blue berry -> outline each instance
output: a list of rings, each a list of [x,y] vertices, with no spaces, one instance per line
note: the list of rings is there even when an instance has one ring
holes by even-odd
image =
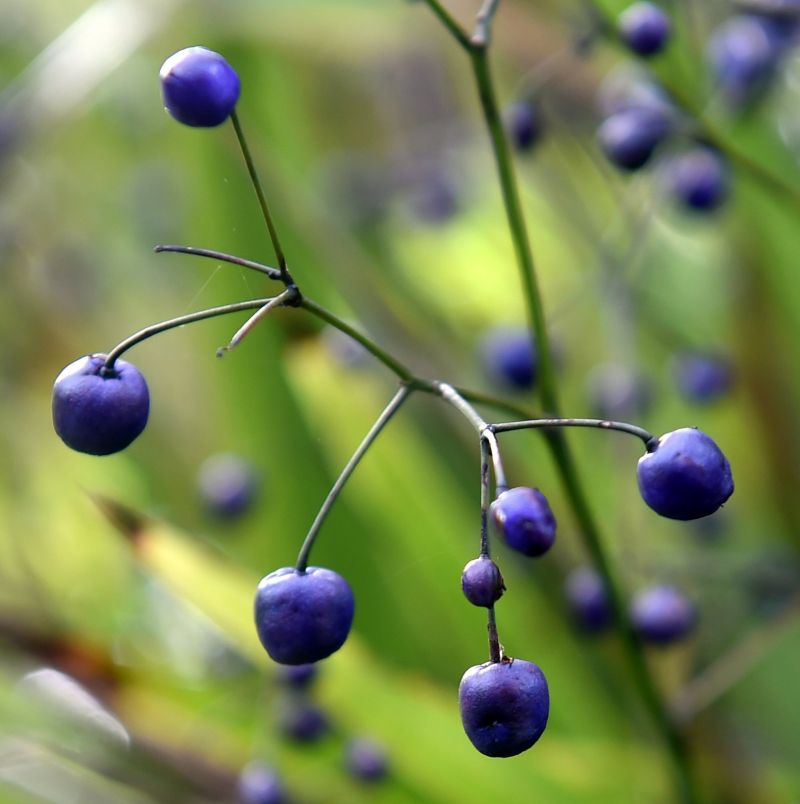
[[[730,465],[721,450],[709,436],[695,428],[683,428],[661,436],[654,445],[648,447],[648,452],[638,461],[637,476],[640,492],[647,505],[662,516],[680,520],[689,520],[707,516],[717,510],[733,493],[734,487]]]
[[[619,18],[618,23],[620,34],[624,42],[631,50],[639,55],[647,57],[661,52],[668,42],[671,31],[671,25],[669,17],[660,7],[649,2],[637,2],[623,11]]]
[[[679,391],[688,400],[702,404],[712,402],[729,393],[733,383],[733,371],[730,360],[726,356],[707,352],[685,352],[675,356],[673,368]]]
[[[330,722],[324,711],[303,697],[292,697],[281,702],[279,707],[278,726],[281,733],[290,740],[300,743],[313,743],[325,736],[330,730]]]
[[[509,547],[527,556],[534,557],[542,555],[552,547],[556,533],[556,520],[544,495],[537,489],[526,487],[515,487],[501,493],[491,505],[490,511],[499,532],[504,538]]]
[[[206,459],[199,469],[197,482],[201,500],[210,513],[222,519],[234,519],[242,515],[251,507],[257,491],[256,477],[251,466],[241,458],[232,454],[217,454]]]
[[[366,738],[357,738],[350,741],[345,748],[345,767],[352,776],[362,781],[373,783],[383,779],[388,775],[389,765],[387,755],[384,749],[374,741]]]
[[[297,665],[287,665],[280,668],[278,676],[278,680],[289,687],[296,689],[305,689],[309,687],[317,677],[319,670],[319,665],[314,663],[308,663]]]
[[[237,790],[239,799],[243,804],[288,804],[288,798],[284,787],[278,775],[266,763],[254,760],[243,769],[238,780]]]
[[[183,49],[169,57],[163,64],[160,71],[163,98],[166,110],[178,121],[192,127],[213,127],[221,124],[230,116],[234,109],[240,94],[240,82],[237,73],[220,54],[200,46]]]
[[[687,209],[699,212],[710,212],[721,206],[728,197],[729,185],[729,173],[727,164],[718,152],[708,147],[699,146],[676,156],[668,161],[667,170],[672,192],[677,201]]]
[[[604,120],[597,132],[597,138],[600,146],[606,156],[615,166],[628,171],[638,170],[648,162],[656,149],[669,133],[670,127],[669,120],[661,113],[649,108],[627,108],[613,114]]]
[[[542,131],[541,115],[537,105],[529,101],[519,101],[508,106],[505,111],[504,120],[507,133],[517,152],[526,152],[532,149],[540,139]]]
[[[605,630],[610,625],[612,616],[607,593],[601,576],[593,569],[589,567],[581,567],[572,571],[567,578],[565,584],[565,594],[569,610],[575,623],[581,630],[591,633],[599,633]]]
[[[484,334],[480,347],[481,357],[488,373],[492,379],[505,387],[515,390],[526,390],[531,388],[536,380],[537,366],[537,357],[528,330],[523,327],[511,327],[500,326],[491,329]]]
[[[303,573],[289,567],[276,570],[262,579],[258,587],[255,600],[255,620],[259,638],[270,656],[278,663],[296,665],[316,662],[332,654],[342,646],[348,635],[354,615],[354,598],[349,585],[341,575],[326,568],[308,567]]]
[[[694,628],[697,618],[695,606],[681,591],[671,586],[664,585],[649,588],[643,591],[634,598],[631,607],[631,619],[633,626],[643,641],[658,645],[665,645],[678,641]]]
[[[496,563],[487,556],[482,556],[467,563],[462,573],[461,583],[463,592],[468,601],[476,606],[491,607],[503,594],[505,587],[501,573]]]
[[[539,739],[545,728],[549,713],[549,693],[545,676],[537,665],[520,659],[486,663],[469,668],[462,677],[459,689],[459,699],[462,722],[467,736],[479,752],[492,757],[513,757],[529,748]]]
[[[129,445],[145,428],[149,413],[149,391],[143,376],[134,365],[118,359],[111,370],[105,368],[106,355],[95,354],[78,359],[63,369],[56,379],[53,388],[52,411],[55,430],[64,442],[74,450],[95,455],[106,455],[120,451]]]

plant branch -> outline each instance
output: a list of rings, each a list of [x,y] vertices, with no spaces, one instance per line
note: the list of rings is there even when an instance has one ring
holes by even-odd
[[[606,420],[578,418],[542,418],[523,421],[498,423],[490,425],[490,429],[495,433],[515,431],[520,429],[566,427],[588,427],[623,432],[640,438],[648,448],[656,439],[654,435],[645,429],[630,423]]]
[[[281,272],[276,269],[251,260],[246,259],[215,250],[178,245],[158,245],[154,247],[154,253],[181,253],[196,256],[200,256],[233,264],[263,273],[271,279],[282,281]]]
[[[491,28],[494,16],[499,6],[499,0],[484,0],[483,4],[478,12],[475,29],[471,38],[471,42],[474,47],[488,47],[491,39]]]
[[[217,350],[217,356],[221,357],[224,353],[229,351],[236,347],[242,340],[254,327],[258,322],[268,315],[270,311],[280,306],[289,306],[297,303],[298,293],[296,286],[292,285],[277,296],[271,299],[246,321],[233,336],[227,345]]]
[[[423,0],[426,4],[445,27],[456,40],[461,47],[468,51],[472,48],[469,36],[455,19],[443,6],[438,0]]]

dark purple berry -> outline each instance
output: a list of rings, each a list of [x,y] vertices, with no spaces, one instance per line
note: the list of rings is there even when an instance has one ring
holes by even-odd
[[[469,668],[462,678],[459,689],[459,699],[462,722],[467,736],[479,752],[492,757],[513,757],[529,748],[539,739],[545,728],[549,713],[549,693],[545,676],[536,664],[519,659],[487,663]]]
[[[388,758],[385,750],[373,740],[365,738],[358,738],[350,741],[345,748],[345,767],[352,776],[362,781],[371,783],[380,781],[387,776],[389,768]]]
[[[600,575],[593,569],[589,567],[581,567],[572,571],[567,578],[565,584],[565,594],[569,610],[575,623],[580,629],[589,633],[599,633],[605,630],[610,625],[612,617],[607,591]]]
[[[632,51],[641,56],[648,57],[661,52],[668,42],[671,31],[671,23],[669,17],[660,7],[649,2],[637,2],[623,11],[618,20],[619,32],[624,42]]]
[[[316,662],[332,654],[342,646],[348,635],[354,615],[354,599],[350,587],[343,577],[332,570],[310,566],[303,573],[288,567],[274,571],[259,582],[255,600],[255,620],[259,638],[272,659],[283,664],[296,665]]]
[[[690,632],[694,628],[697,617],[695,607],[683,593],[674,587],[665,585],[650,587],[638,594],[634,599],[631,606],[631,619],[633,626],[643,641],[659,645],[666,645],[679,640]]]
[[[667,163],[666,170],[672,193],[678,202],[687,209],[699,212],[710,212],[721,206],[728,197],[729,185],[729,172],[727,164],[719,153],[711,148],[700,146],[671,158]]]
[[[587,390],[593,412],[600,418],[614,420],[632,418],[648,409],[652,400],[652,387],[647,378],[635,369],[627,365],[619,363],[603,363],[594,367],[587,378]]]
[[[556,533],[556,521],[545,496],[537,489],[526,487],[515,487],[500,494],[491,505],[490,511],[499,532],[504,538],[509,547],[527,556],[535,557],[543,554],[551,548],[554,542]]]
[[[482,556],[467,563],[462,573],[461,583],[463,592],[468,601],[476,606],[491,607],[503,594],[505,587],[501,573],[497,565],[487,556]]]
[[[721,450],[709,436],[695,428],[683,428],[661,436],[657,441],[639,461],[637,469],[638,485],[644,501],[655,511],[661,515],[672,519],[687,520],[708,516],[718,509],[733,493],[734,487],[730,465]]]
[[[504,387],[516,390],[526,390],[531,388],[535,382],[537,369],[537,357],[528,330],[523,327],[501,327],[490,328],[483,337],[480,347],[482,361],[490,377]]]
[[[731,361],[726,356],[707,352],[685,352],[676,356],[673,367],[674,375],[680,392],[688,400],[699,403],[707,403],[712,402],[728,394],[733,384],[733,372]]]
[[[637,108],[627,108],[613,114],[602,123],[597,132],[597,138],[600,146],[606,156],[615,166],[628,171],[638,170],[649,161],[655,150],[668,135],[670,128],[669,120],[661,113],[651,109]]]
[[[319,707],[302,697],[293,696],[280,702],[278,714],[278,727],[281,733],[290,740],[301,743],[310,743],[315,742],[325,736],[330,730],[330,723],[328,717]]]
[[[254,760],[243,769],[239,777],[237,789],[239,801],[243,804],[288,804],[288,798],[284,787],[280,779],[273,769],[263,762]]]
[[[318,664],[311,663],[296,665],[287,665],[280,668],[278,674],[278,680],[289,687],[296,689],[305,689],[309,687],[317,677],[319,670]]]
[[[222,519],[234,519],[242,515],[251,507],[257,491],[257,483],[255,474],[249,463],[234,454],[217,454],[205,460],[199,469],[197,483],[201,500],[210,513]]]
[[[191,127],[214,127],[224,122],[233,112],[240,93],[240,83],[238,75],[221,54],[199,46],[184,49],[170,56],[161,66],[160,77],[165,108],[178,121]]]
[[[637,65],[627,63],[617,67],[606,76],[599,89],[597,97],[597,105],[604,118],[619,112],[632,109],[654,113],[670,122],[676,115],[676,110],[672,101],[661,85],[657,83]]]
[[[507,107],[504,114],[504,120],[507,133],[517,152],[526,152],[532,149],[539,141],[542,131],[541,115],[538,106],[533,102],[529,100],[514,103]]]
[[[113,369],[105,369],[106,355],[96,354],[81,358],[64,368],[55,380],[53,391],[52,411],[55,430],[65,443],[74,450],[95,455],[105,455],[117,452],[128,446],[145,428],[149,413],[149,391],[143,376],[134,365],[122,360],[116,360]]]

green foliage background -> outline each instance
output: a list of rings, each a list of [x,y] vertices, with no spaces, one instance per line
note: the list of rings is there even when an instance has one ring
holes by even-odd
[[[421,374],[492,391],[475,355],[480,333],[490,325],[523,323],[524,310],[493,165],[466,61],[421,2],[336,2],[6,0],[0,8],[0,124],[17,137],[1,155],[0,244],[5,289],[0,298],[0,445],[0,639],[0,795],[7,801],[225,801],[238,770],[254,755],[276,765],[299,802],[632,802],[673,800],[668,764],[626,673],[615,637],[592,641],[575,635],[560,593],[565,572],[586,558],[540,434],[520,433],[502,439],[512,483],[542,488],[560,521],[557,548],[534,563],[496,549],[509,591],[497,607],[505,650],[542,666],[551,687],[552,717],[541,743],[515,760],[490,760],[473,751],[460,727],[455,690],[463,670],[486,659],[484,614],[462,600],[459,571],[478,551],[478,450],[470,427],[434,398],[413,398],[366,458],[327,521],[312,561],[344,573],[358,597],[355,633],[325,669],[317,695],[337,726],[319,747],[294,748],[276,736],[274,669],[256,641],[251,620],[252,593],[260,575],[291,562],[327,489],[392,392],[394,381],[379,365],[343,366],[318,324],[300,311],[278,311],[222,361],[213,356],[239,324],[223,318],[151,339],[131,355],[151,385],[153,412],[146,432],[126,453],[99,459],[67,451],[50,427],[50,388],[58,370],[81,354],[105,350],[141,326],[195,309],[268,293],[267,281],[215,262],[151,253],[156,242],[186,242],[269,262],[271,252],[231,129],[189,130],[163,113],[157,76],[166,55],[200,42],[225,54],[243,79],[239,112],[255,153],[294,274],[305,293],[355,323]],[[546,58],[556,70],[543,93],[548,137],[518,168],[552,334],[563,358],[559,376],[567,414],[587,415],[586,375],[596,363],[627,358],[657,384],[656,402],[641,423],[655,433],[696,425],[712,435],[731,460],[737,487],[712,541],[691,525],[659,519],[640,501],[634,476],[640,445],[617,434],[583,431],[569,435],[609,552],[630,593],[657,579],[676,582],[697,600],[702,613],[698,634],[686,645],[647,657],[668,701],[713,666],[731,676],[687,728],[694,767],[708,801],[788,801],[799,796],[798,449],[800,286],[796,276],[800,183],[795,152],[776,135],[797,126],[796,63],[763,106],[738,120],[712,109],[714,122],[737,151],[777,174],[791,191],[779,190],[736,162],[732,204],[712,221],[690,219],[671,208],[654,174],[622,180],[601,162],[592,140],[597,84],[625,56],[604,45],[586,62],[568,54],[572,5],[517,1],[501,7],[493,47],[501,99],[511,100]],[[24,673],[43,665],[57,667],[85,683],[128,728],[134,747],[123,752],[13,685]],[[250,459],[264,482],[258,507],[240,523],[224,526],[205,517],[194,488],[198,464],[220,450]],[[731,399],[699,409],[679,398],[668,367],[673,352],[688,345],[723,349],[734,358],[739,382]],[[449,169],[457,187],[458,213],[440,224],[415,218],[406,177],[434,166]],[[388,746],[393,770],[389,782],[374,789],[357,785],[340,769],[343,740],[365,732]],[[682,44],[656,68],[696,99],[707,93],[697,49],[676,2]],[[149,516],[133,546],[100,511],[97,494]],[[366,163],[377,185],[360,205],[333,180]],[[753,591],[753,577],[778,578],[780,600],[769,608]],[[467,22],[477,3],[453,4]],[[709,20],[727,5],[703,7]]]

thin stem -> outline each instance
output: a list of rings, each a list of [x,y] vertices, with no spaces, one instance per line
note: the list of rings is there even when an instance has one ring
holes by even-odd
[[[477,16],[475,29],[471,39],[472,45],[476,47],[488,47],[491,39],[491,27],[494,16],[499,6],[499,0],[484,0],[483,4],[480,9]]]
[[[291,286],[277,296],[270,300],[246,321],[233,336],[227,345],[217,350],[217,356],[221,357],[224,353],[229,351],[236,347],[253,328],[261,320],[272,310],[279,306],[288,305],[297,299],[298,293],[296,286]]]
[[[462,48],[469,51],[472,46],[468,35],[455,19],[441,4],[438,0],[423,0],[456,40]]]
[[[260,272],[275,280],[282,280],[280,270],[256,262],[215,250],[178,245],[158,245],[154,247],[154,253],[181,253],[209,258],[233,264]]]
[[[543,418],[530,420],[492,424],[490,429],[496,433],[514,431],[522,429],[539,428],[570,427],[589,427],[622,432],[638,437],[645,443],[649,451],[657,439],[652,433],[636,425],[624,422],[595,419],[573,418],[553,418],[547,419]]]
[[[495,609],[494,605],[488,608],[487,619],[487,628],[489,643],[490,662],[495,663],[502,661],[503,653],[499,638],[496,622]]]
[[[434,382],[431,389],[434,393],[438,393],[442,398],[461,412],[464,417],[474,426],[478,433],[482,436],[484,431],[489,427],[488,423],[482,419],[475,409],[449,384],[442,382]]]
[[[113,371],[115,361],[124,353],[135,345],[147,339],[170,329],[214,317],[247,310],[259,308],[273,300],[269,298],[259,298],[211,308],[181,316],[151,325],[131,335],[116,346],[109,352],[104,365],[104,370]]]
[[[328,494],[311,526],[299,552],[296,564],[297,572],[305,572],[315,539],[333,505],[350,477],[364,455],[393,416],[413,391],[413,387],[407,384],[403,384],[377,419],[342,471]]]
[[[495,494],[496,496],[508,489],[508,485],[503,465],[498,442],[491,425],[483,431],[483,438],[487,443],[492,457],[495,480]]]
[[[242,154],[266,224],[280,270],[281,279],[287,284],[294,283],[287,269],[286,259],[278,237],[277,231],[253,160],[236,109],[231,114],[231,119]]]
[[[481,437],[480,442],[481,465],[480,484],[480,556],[488,558],[490,555],[488,532],[488,513],[490,502],[490,486],[489,477],[490,449],[488,441],[485,437]]]

